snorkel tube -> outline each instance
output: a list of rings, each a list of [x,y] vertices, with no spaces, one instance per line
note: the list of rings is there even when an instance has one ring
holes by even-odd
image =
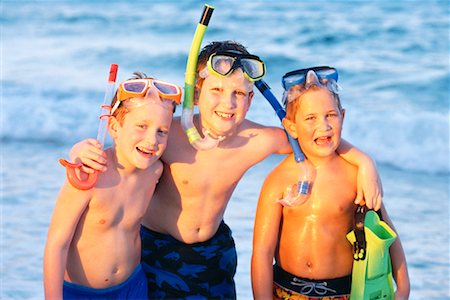
[[[182,127],[186,134],[191,145],[198,150],[207,150],[216,147],[220,141],[219,139],[215,139],[206,134],[205,134],[203,139],[202,139],[193,122],[194,95],[195,87],[197,62],[201,44],[214,9],[215,8],[206,4],[200,20],[197,26],[191,46],[187,62],[185,77],[184,96],[181,123]]]
[[[105,93],[103,105],[101,107],[100,122],[98,130],[97,139],[101,144],[102,148],[103,148],[105,140],[107,128],[107,121],[110,115],[111,108],[109,105],[114,97],[115,89],[115,83],[117,75],[118,68],[118,64],[111,64],[109,74],[108,81]],[[88,190],[95,186],[98,178],[98,170],[93,173],[87,175],[89,176],[85,179],[78,178],[76,174],[76,169],[80,169],[83,165],[82,163],[71,163],[64,159],[60,159],[58,162],[66,168],[66,175],[68,180],[72,186],[80,190]]]
[[[302,179],[298,182],[297,189],[297,196],[303,198],[301,202],[294,203],[290,203],[292,206],[300,204],[307,200],[308,195],[309,196],[312,183],[312,178],[305,161],[305,157],[297,140],[295,139],[285,130],[287,136],[292,149],[294,154],[294,158],[297,163],[303,170],[303,175]],[[285,110],[282,107],[279,102],[271,91],[269,85],[262,79],[255,82],[255,85],[258,89],[263,95],[270,104],[275,111],[281,122],[286,114]]]
[[[255,85],[258,89],[263,95],[270,104],[275,111],[281,122],[286,114],[286,113],[273,94],[270,90],[270,88],[266,82],[262,79],[255,82]],[[286,132],[288,139],[293,151],[295,160],[297,162],[301,162],[305,160],[305,157],[301,149],[297,140],[292,137]]]

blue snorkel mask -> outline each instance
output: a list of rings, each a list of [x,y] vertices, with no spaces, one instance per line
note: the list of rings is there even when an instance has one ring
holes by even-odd
[[[320,66],[318,67],[306,68],[293,71],[286,73],[282,78],[282,85],[285,91],[283,95],[283,101],[284,105],[297,99],[313,85],[320,87],[327,88],[331,93],[338,95],[342,88],[337,84],[338,78],[338,72],[335,68],[326,66]]]

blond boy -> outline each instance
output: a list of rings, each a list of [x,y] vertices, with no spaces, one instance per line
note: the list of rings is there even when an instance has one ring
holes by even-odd
[[[297,183],[302,174],[292,154],[279,164],[267,177],[261,191],[255,219],[252,262],[252,286],[255,299],[349,299],[353,258],[351,245],[346,238],[346,234],[351,231],[355,208],[354,200],[357,194],[357,169],[338,155],[336,151],[341,142],[341,135],[344,113],[340,103],[336,81],[337,70],[325,66],[291,72],[284,80],[286,90],[287,114],[283,122],[286,129],[293,137],[298,139],[311,167],[315,169],[315,177],[310,196],[305,203],[290,207],[283,204],[288,196],[286,188]],[[399,299],[406,299],[409,293],[409,281],[400,238],[391,247],[394,275],[398,287],[397,291]],[[382,204],[381,211],[388,223],[393,226]]]
[[[44,283],[46,299],[147,299],[147,282],[140,263],[141,255],[140,224],[163,170],[163,164],[159,159],[166,148],[175,102],[180,103],[181,89],[173,84],[151,79],[138,78],[121,83],[112,104],[113,108],[108,123],[108,129],[113,141],[113,146],[105,150],[107,161],[107,170],[99,175],[96,185],[90,190],[78,190],[66,181],[59,194],[51,221],[44,256]]]

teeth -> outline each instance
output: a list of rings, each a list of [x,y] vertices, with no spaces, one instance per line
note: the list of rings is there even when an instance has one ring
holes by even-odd
[[[216,111],[216,114],[221,117],[225,118],[229,118],[233,117],[234,114],[229,113],[219,112]]]
[[[329,141],[330,139],[330,137],[320,137],[316,139],[316,143],[320,145],[321,144],[323,144]]]
[[[137,150],[146,154],[153,154],[154,151],[153,150],[149,150],[139,147],[137,147]]]

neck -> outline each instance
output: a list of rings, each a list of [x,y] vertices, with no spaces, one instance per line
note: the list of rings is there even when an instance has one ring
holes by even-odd
[[[115,145],[114,145],[106,150],[108,158],[108,168],[111,168],[117,170],[120,174],[125,175],[129,175],[134,173],[138,170],[136,167],[126,163],[126,162],[121,161],[120,154],[118,154]]]

